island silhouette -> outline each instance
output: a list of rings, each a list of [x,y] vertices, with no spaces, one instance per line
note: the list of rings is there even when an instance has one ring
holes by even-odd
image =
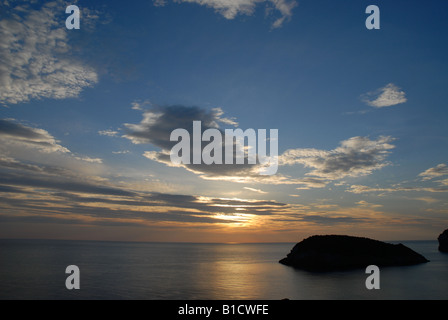
[[[296,244],[287,256],[279,261],[282,264],[296,268],[312,271],[332,271],[365,268],[370,265],[375,265],[379,267],[390,266],[401,266],[412,265],[429,262],[425,257],[402,244],[393,244],[363,237],[359,237],[344,235],[314,235]]]
[[[438,248],[440,252],[443,252],[448,253],[448,229],[446,229],[445,231],[438,236],[439,247]]]

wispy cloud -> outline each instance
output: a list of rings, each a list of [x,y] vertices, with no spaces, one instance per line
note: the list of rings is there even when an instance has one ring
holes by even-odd
[[[50,98],[59,99],[77,97],[84,88],[93,86],[98,80],[98,76],[95,70],[72,57],[66,29],[61,26],[60,17],[56,16],[57,11],[63,14],[63,10],[56,10],[57,6],[64,8],[64,3],[59,1],[45,3],[38,11],[25,2],[12,6],[4,6],[4,17],[0,22],[0,103],[5,105],[26,102],[32,99]]]
[[[102,164],[102,159],[77,154],[72,152],[64,146],[52,135],[46,130],[25,125],[9,119],[0,119],[0,150],[2,154],[29,160],[38,158],[42,159],[44,158],[48,161],[57,163],[62,161],[67,162],[79,161],[97,164]]]
[[[373,209],[383,207],[383,205],[370,203],[364,200],[361,200],[356,203],[357,205],[364,208],[368,208]]]
[[[296,179],[297,184],[300,184],[301,186],[296,188],[296,189],[301,190],[306,190],[314,188],[324,188],[329,182],[328,180],[320,178],[314,177],[304,177],[306,178]]]
[[[152,104],[150,100],[147,99],[143,101],[139,100],[136,100],[131,103],[131,109],[136,110],[142,110],[145,108],[143,107],[151,106]]]
[[[392,106],[403,103],[407,102],[406,94],[403,90],[392,83],[390,83],[385,86],[373,92],[370,92],[362,96],[363,101],[369,105],[376,108],[380,108]]]
[[[434,178],[436,178],[448,175],[448,166],[445,164],[440,164],[435,167],[431,168],[430,168],[423,172],[419,174],[423,181],[430,180]]]
[[[429,197],[419,197],[415,198],[409,198],[412,200],[417,200],[422,201],[426,203],[431,204],[439,202],[440,200]]]
[[[229,0],[225,1],[217,0],[174,0],[175,3],[193,3],[208,7],[213,9],[227,19],[233,19],[239,15],[253,15],[257,6],[264,3],[266,15],[269,15],[276,11],[281,15],[273,22],[272,27],[277,28],[281,27],[284,21],[291,18],[293,9],[297,6],[297,2],[293,0]],[[164,0],[154,0],[154,6],[164,6],[167,2]]]
[[[347,192],[358,194],[369,193],[381,193],[383,194],[399,192],[418,192],[441,193],[448,192],[448,183],[446,183],[448,179],[438,180],[434,180],[429,182],[436,186],[428,186],[428,181],[433,179],[442,177],[448,175],[448,167],[444,164],[440,164],[435,167],[430,168],[419,174],[421,180],[419,185],[407,186],[403,186],[404,182],[390,186],[384,187],[377,186],[373,187],[362,185],[351,185]],[[428,197],[421,196],[411,199],[420,200],[429,203],[437,202],[439,200]]]
[[[60,145],[58,141],[50,134],[45,130],[42,129],[29,127],[6,119],[0,119],[0,139],[1,143],[0,150],[6,153],[12,148],[23,147],[32,149],[36,149],[42,152],[49,153],[54,152],[69,153],[70,151],[66,148]]]
[[[17,160],[0,158],[0,221],[5,222],[35,222],[98,226],[141,226],[152,227],[159,226],[184,227],[193,226],[197,228],[236,225],[257,227],[259,223],[268,223],[272,227],[284,228],[296,223],[303,228],[315,226],[365,226],[380,221],[384,222],[385,217],[381,212],[372,210],[379,207],[362,201],[354,208],[342,208],[334,204],[293,205],[273,200],[261,200],[215,197],[143,191],[131,184],[112,182],[105,178],[86,176],[65,168],[51,167],[35,164],[31,165]],[[387,217],[387,221],[394,220]]]
[[[436,193],[443,192],[448,192],[448,187],[410,187],[399,187],[401,186],[393,187],[372,187],[361,185],[351,185],[347,191],[353,193],[357,194],[366,193],[376,193],[381,192],[379,193],[402,192],[432,192]]]
[[[262,194],[267,194],[267,192],[260,189],[252,188],[248,187],[244,187],[244,189],[254,192]]]
[[[117,136],[119,132],[114,130],[101,130],[97,132],[99,133],[97,134],[104,136],[108,136],[113,137]]]
[[[339,147],[332,150],[306,149],[291,149],[284,152],[279,158],[279,165],[288,165],[301,164],[313,170],[306,174],[309,178],[302,179],[302,183],[307,187],[321,187],[325,186],[326,182],[347,177],[355,177],[364,176],[370,174],[374,171],[387,166],[389,163],[385,161],[386,157],[395,146],[390,143],[395,139],[387,136],[382,136],[375,140],[372,140],[367,137],[355,137],[342,141]]]
[[[20,213],[18,218],[26,221],[33,218],[46,219],[56,219],[48,222],[68,222],[89,224],[146,225],[158,222],[197,223],[215,224],[224,223],[243,223],[252,217],[259,216],[266,216],[283,213],[289,205],[272,200],[254,200],[211,197],[143,191],[128,184],[114,183],[105,178],[88,176],[76,171],[61,167],[47,166],[40,164],[27,164],[16,159],[0,157],[0,208],[8,208],[9,213],[13,212]],[[0,216],[5,217],[3,210]]]
[[[86,156],[75,156],[75,159],[92,163],[96,163],[99,164],[103,163],[103,160],[100,158],[93,158]]]
[[[260,226],[269,225],[271,229],[282,230],[300,227],[304,230],[320,230],[337,226],[341,228],[369,228],[373,225],[391,225],[405,227],[413,225],[417,219],[410,218],[400,219],[389,216],[378,210],[379,205],[361,200],[352,207],[343,207],[339,205],[321,202],[308,205],[283,203],[275,200],[263,200],[228,198],[146,191],[137,184],[128,183],[97,176],[89,176],[73,169],[27,162],[0,155],[0,222],[27,223],[68,224],[80,227],[91,226],[121,226],[159,228],[178,228],[173,230],[180,230],[191,227],[217,230],[230,226],[243,227],[247,230],[259,230]],[[256,192],[260,189],[246,187],[246,190]]]

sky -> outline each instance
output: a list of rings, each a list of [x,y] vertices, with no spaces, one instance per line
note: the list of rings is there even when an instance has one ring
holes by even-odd
[[[432,240],[448,227],[448,89],[447,1],[432,1],[226,0],[39,1],[0,0],[0,238],[33,238],[90,240],[210,242],[294,242],[315,234],[345,234],[385,240]],[[181,127],[191,134],[193,121],[201,121],[202,129],[278,130],[278,139],[265,139],[278,145],[278,170],[272,175],[259,175],[260,164],[174,164],[168,155],[175,142],[170,140],[171,131]],[[379,29],[366,28],[366,7],[373,4],[379,8]],[[79,29],[65,27],[72,12],[66,13],[68,5],[76,5],[80,10]]]

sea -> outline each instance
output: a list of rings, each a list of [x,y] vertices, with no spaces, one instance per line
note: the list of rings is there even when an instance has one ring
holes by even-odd
[[[299,270],[278,263],[290,251],[295,243],[219,244],[193,243],[158,243],[54,240],[22,240],[2,239],[0,243],[0,299],[5,300],[232,300],[378,300],[448,300],[448,254],[439,252],[437,241],[401,241],[407,246],[426,257],[430,262],[418,265],[402,267],[385,267],[379,269],[379,289],[368,289],[365,282],[369,276],[364,269],[339,272],[316,273]],[[66,280],[75,274],[66,271],[67,266],[76,265],[79,271],[79,289],[67,289]]]

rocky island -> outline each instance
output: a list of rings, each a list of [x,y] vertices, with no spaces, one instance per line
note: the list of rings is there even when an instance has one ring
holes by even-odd
[[[439,245],[438,250],[439,248],[439,251],[448,253],[448,229],[446,229],[443,233],[439,235],[438,239]]]
[[[331,271],[352,269],[359,268],[365,268],[370,265],[385,266],[400,266],[424,263],[429,261],[423,256],[402,244],[392,244],[367,238],[342,235],[314,235],[296,244],[288,255],[278,262],[285,265],[310,271]]]

